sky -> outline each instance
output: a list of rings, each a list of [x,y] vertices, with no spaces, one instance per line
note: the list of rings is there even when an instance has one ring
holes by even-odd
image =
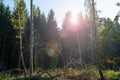
[[[66,13],[67,11],[71,11],[74,15],[76,15],[81,12],[81,13],[85,14],[84,1],[86,0],[33,0],[33,4],[34,4],[40,8],[41,12],[45,12],[44,13],[47,18],[48,12],[49,14],[50,9],[53,9],[55,13],[55,18],[57,22],[59,28],[61,27]],[[100,15],[98,16],[102,17],[106,17],[106,18],[108,17],[112,19],[113,20],[115,16],[120,9],[120,7],[116,6],[115,4],[118,2],[120,2],[120,0],[95,0],[97,4],[96,6],[98,11],[99,10],[102,12],[98,14]],[[14,6],[14,2],[13,2],[14,0],[3,0],[6,6],[8,6],[6,5],[10,6],[10,8],[12,11]],[[30,0],[24,0],[26,4],[26,6],[29,12],[30,10]]]

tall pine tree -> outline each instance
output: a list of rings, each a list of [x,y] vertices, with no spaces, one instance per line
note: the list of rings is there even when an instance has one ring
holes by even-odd
[[[1,52],[0,57],[0,61],[3,61],[6,66],[7,70],[8,69],[12,68],[14,64],[12,60],[13,60],[13,56],[14,46],[13,46],[15,42],[15,30],[13,28],[11,21],[11,13],[8,6],[7,8],[3,3],[4,2],[0,1],[0,54]]]

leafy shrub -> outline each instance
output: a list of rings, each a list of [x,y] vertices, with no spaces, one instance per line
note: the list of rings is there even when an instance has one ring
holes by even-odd
[[[104,76],[105,74],[106,79],[111,80],[119,80],[120,78],[120,71],[119,71],[107,70],[109,71],[105,71]]]

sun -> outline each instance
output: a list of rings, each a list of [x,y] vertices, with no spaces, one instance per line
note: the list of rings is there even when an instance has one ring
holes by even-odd
[[[73,12],[75,13],[73,13],[72,11],[69,17],[69,21],[67,22],[69,22],[69,26],[65,27],[69,30],[75,32],[78,30],[79,24],[79,19],[78,15],[79,17],[78,13]]]
[[[79,14],[75,13],[72,12],[70,19],[70,24],[69,22],[70,26],[67,28],[72,31],[77,31],[78,29],[78,24],[79,26],[78,21],[78,15]]]
[[[71,19],[71,23],[73,24],[77,24],[78,22],[78,18],[77,14],[73,13],[72,12]]]

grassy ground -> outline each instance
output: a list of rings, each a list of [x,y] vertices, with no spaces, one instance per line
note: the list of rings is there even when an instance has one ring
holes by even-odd
[[[99,80],[100,76],[99,77],[99,73],[97,69],[91,69],[83,70],[85,69],[79,70],[75,70],[77,69],[68,68],[70,69],[57,69],[49,71],[48,70],[49,74],[46,73],[40,74],[44,71],[37,73],[39,72],[35,72],[33,76],[31,77],[28,76],[26,79],[23,77],[23,75],[16,77],[10,77],[10,73],[6,72],[4,73],[0,73],[0,80],[95,80]],[[103,71],[104,75],[106,79],[107,80],[120,80],[120,71],[116,71],[108,70],[107,71]],[[50,78],[51,76],[51,79]]]

